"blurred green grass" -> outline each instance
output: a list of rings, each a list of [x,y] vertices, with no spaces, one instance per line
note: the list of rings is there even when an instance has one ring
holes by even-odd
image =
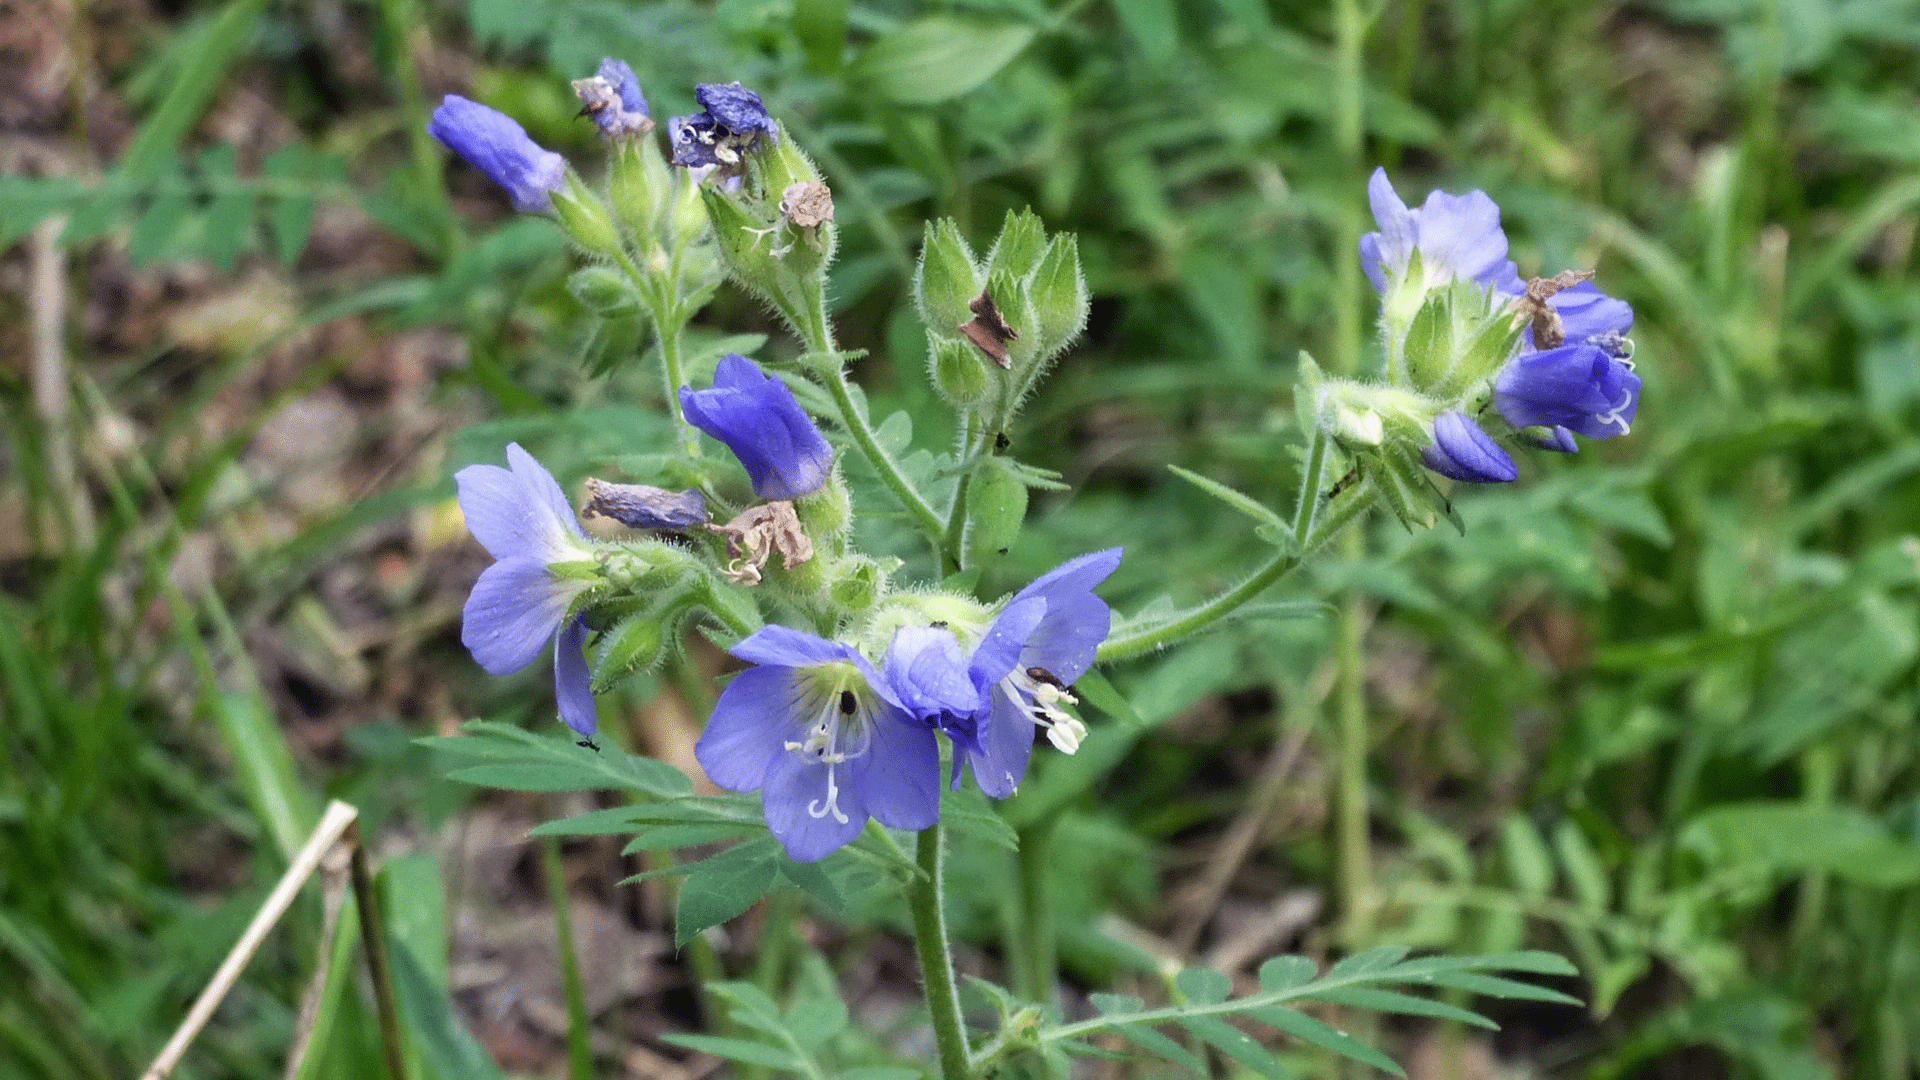
[[[0,370],[7,531],[0,580],[0,985],[0,1075],[106,1077],[144,1065],[250,912],[326,791],[378,796],[396,821],[418,818],[433,772],[421,754],[380,757],[296,726],[283,669],[249,665],[261,626],[285,632],[318,599],[324,647],[415,688],[405,695],[329,690],[331,725],[397,720],[418,735],[448,717],[527,710],[538,680],[477,687],[453,639],[459,565],[425,540],[446,468],[499,429],[450,437],[458,423],[497,413],[579,471],[648,448],[578,409],[647,406],[652,378],[627,370],[589,381],[583,363],[635,344],[590,326],[563,288],[565,252],[545,227],[508,219],[485,181],[423,140],[424,105],[448,90],[483,96],[590,171],[597,152],[563,85],[610,53],[634,64],[660,116],[689,109],[692,82],[741,80],[759,89],[825,169],[843,203],[838,313],[880,414],[905,407],[925,438],[944,430],[925,381],[921,332],[899,313],[920,219],[951,214],[976,243],[1024,205],[1078,237],[1097,300],[1093,324],[1013,436],[1018,453],[1083,485],[1071,503],[1044,497],[994,584],[1009,587],[1068,554],[1123,539],[1136,554],[1112,582],[1120,608],[1200,598],[1252,562],[1259,545],[1161,467],[1174,462],[1280,503],[1295,484],[1287,391],[1297,350],[1337,353],[1336,267],[1354,257],[1362,185],[1337,152],[1327,9],[1246,1],[968,2],[944,10],[986,39],[1031,41],[969,91],[942,99],[884,76],[918,5],[854,4],[839,52],[833,3],[528,0],[332,7],[190,2],[136,10],[129,24],[56,10],[32,72],[79,48],[107,110],[22,94],[7,139],[63,149],[0,180],[0,231],[11,267],[57,257],[70,306],[50,412],[26,370]],[[1540,1075],[1688,1075],[1702,1046],[1720,1076],[1904,1078],[1920,1060],[1920,797],[1916,797],[1920,574],[1920,291],[1913,282],[1920,129],[1914,94],[1920,10],[1910,3],[1696,0],[1626,5],[1405,0],[1369,10],[1365,143],[1407,194],[1482,186],[1501,204],[1520,267],[1596,266],[1604,289],[1633,301],[1645,403],[1633,436],[1534,466],[1515,490],[1460,493],[1466,536],[1377,530],[1364,557],[1320,566],[1287,597],[1365,596],[1383,939],[1448,949],[1568,949],[1607,1013],[1583,1022],[1519,1015],[1502,1050]],[[1112,753],[1049,763],[1022,796],[1065,809],[1054,846],[1063,927],[1108,911],[1165,931],[1168,898],[1250,799],[1273,818],[1235,892],[1329,883],[1324,685],[1332,621],[1245,621],[1159,661],[1113,671],[1141,723],[1105,731]],[[466,361],[435,368],[411,402],[445,417],[406,430],[407,467],[350,482],[333,506],[288,506],[289,477],[248,472],[248,449],[284,406],[316,391],[365,395],[363,359],[420,330],[448,334]],[[275,1075],[317,936],[317,904],[282,938],[181,1075]],[[285,283],[298,313],[281,331],[208,342],[155,315],[250,274]],[[410,568],[374,610],[400,629],[354,637],[328,573],[385,552]],[[1065,961],[1091,985],[1134,963],[1105,936],[1068,934]],[[1259,787],[1256,764],[1295,724],[1310,730],[1295,787]],[[703,329],[772,332],[752,303],[726,293]],[[362,1015],[324,1066],[356,1076],[375,1048]],[[960,923],[991,943],[1000,897],[982,889]],[[182,546],[219,552],[200,588],[179,588]],[[5,301],[21,356],[36,303],[25,291]],[[393,411],[363,410],[366,447],[402,428]],[[68,219],[58,246],[20,239],[49,211]],[[339,330],[290,373],[276,348]],[[456,1040],[421,1047],[444,1073],[473,1049]],[[162,330],[130,341],[100,326],[139,319]],[[458,800],[436,789],[427,828]],[[870,539],[914,555],[878,521]]]

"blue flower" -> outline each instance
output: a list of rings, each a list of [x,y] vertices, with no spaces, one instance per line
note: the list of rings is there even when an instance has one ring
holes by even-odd
[[[555,575],[549,566],[591,557],[581,542],[586,538],[562,490],[549,472],[515,442],[505,449],[511,469],[490,465],[472,465],[457,472],[458,500],[471,533],[497,561],[479,577],[463,609],[462,641],[480,665],[493,675],[515,672],[534,660],[550,639],[555,643],[555,686],[561,718],[576,731],[589,736],[597,729],[597,714],[583,650],[588,629],[579,618],[566,619],[573,602],[588,583]]]
[[[592,117],[604,134],[615,137],[641,135],[653,129],[650,111],[635,74],[626,62],[611,57],[603,59],[595,77],[573,81],[573,89],[582,98],[584,114]]]
[[[1077,702],[1068,688],[1089,669],[1111,626],[1110,608],[1092,590],[1118,566],[1123,550],[1116,548],[1071,560],[1031,583],[1012,598],[965,658],[954,634],[945,627],[908,627],[897,632],[890,646],[885,667],[888,690],[901,707],[931,729],[947,733],[954,746],[952,783],[957,786],[963,761],[970,766],[982,791],[995,799],[1010,796],[1022,778],[1031,755],[1035,725],[1043,728],[1056,748],[1072,754],[1087,734],[1084,724],[1058,706]]]
[[[1422,460],[1430,469],[1457,481],[1481,483],[1494,482],[1511,482],[1517,478],[1517,467],[1509,454],[1464,413],[1453,411],[1439,414],[1433,421],[1434,442],[1422,451]]]
[[[833,450],[781,380],[764,373],[755,363],[737,354],[728,354],[717,366],[713,388],[696,392],[684,386],[679,391],[683,412],[690,423],[727,445],[748,471],[756,494],[767,500],[790,500],[817,490],[826,479],[833,463]]]
[[[1636,413],[1642,381],[1628,362],[1591,341],[1520,355],[1502,369],[1494,381],[1494,407],[1514,427],[1542,426],[1567,429],[1592,438],[1606,438],[1627,433]]]
[[[1387,293],[1389,273],[1396,282],[1408,273],[1415,252],[1419,252],[1422,281],[1416,283],[1421,294],[1457,279],[1469,280],[1502,293],[1517,295],[1523,291],[1514,263],[1507,258],[1508,244],[1501,227],[1499,207],[1482,191],[1476,189],[1461,197],[1434,190],[1420,209],[1409,209],[1395,192],[1383,168],[1376,168],[1367,186],[1371,208],[1380,229],[1362,236],[1360,250],[1364,269],[1378,292]]]
[[[939,751],[933,733],[904,714],[877,689],[878,677],[867,660],[849,645],[780,626],[765,626],[735,646],[731,653],[756,665],[737,675],[723,692],[694,751],[697,759],[715,784],[732,791],[762,791],[765,823],[794,860],[807,863],[819,860],[857,837],[870,817],[895,828],[918,831],[936,823],[939,810]]]
[[[508,190],[516,210],[524,212],[547,212],[552,210],[551,194],[565,187],[567,165],[564,158],[535,144],[519,123],[499,111],[457,95],[447,95],[428,126],[429,133]]]
[[[739,164],[741,151],[751,146],[762,132],[777,144],[779,128],[767,112],[758,94],[736,82],[729,84],[701,84],[696,87],[695,98],[705,111],[669,120],[672,164],[685,167],[718,166],[724,171],[735,169]]]

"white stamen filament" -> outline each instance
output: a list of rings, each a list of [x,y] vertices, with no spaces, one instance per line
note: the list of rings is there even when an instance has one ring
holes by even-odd
[[[1087,735],[1087,729],[1083,722],[1058,707],[1059,703],[1078,704],[1078,699],[1062,687],[1035,679],[1017,668],[1001,684],[1009,699],[1016,707],[1022,709],[1035,724],[1045,730],[1049,741],[1057,750],[1070,755],[1075,753]]]
[[[1606,413],[1598,415],[1595,419],[1604,424],[1617,424],[1620,429],[1620,434],[1630,434],[1630,425],[1620,414],[1633,403],[1633,392],[1629,389],[1625,389],[1622,400]]]
[[[844,713],[841,708],[843,696],[853,692],[842,687],[834,687],[824,696],[817,720],[807,728],[805,740],[785,740],[782,749],[801,755],[808,764],[827,766],[826,798],[810,800],[806,812],[815,819],[831,816],[840,824],[849,823],[849,816],[837,806],[839,790],[836,772],[837,766],[865,754],[870,747],[872,738],[871,725],[863,710],[856,707],[855,713]],[[851,736],[850,744],[842,745],[842,734]],[[851,730],[843,731],[843,723]]]
[[[829,764],[827,776],[827,797],[823,807],[820,800],[813,800],[808,804],[807,811],[813,818],[822,818],[831,813],[837,823],[848,824],[849,817],[837,807],[838,788],[835,778],[833,765]],[[843,756],[837,760],[844,760]]]

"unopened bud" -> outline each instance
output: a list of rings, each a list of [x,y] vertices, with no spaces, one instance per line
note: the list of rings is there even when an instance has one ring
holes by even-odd
[[[621,249],[618,233],[607,206],[580,183],[577,177],[569,174],[567,190],[553,196],[554,209],[564,231],[576,243],[590,252],[610,256],[617,255]]]

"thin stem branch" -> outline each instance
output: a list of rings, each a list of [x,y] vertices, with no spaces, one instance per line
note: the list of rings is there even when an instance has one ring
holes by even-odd
[[[935,1032],[940,1066],[940,1080],[970,1080],[971,1074],[967,1041],[961,1013],[943,907],[944,890],[943,873],[944,849],[941,825],[936,824],[918,833],[917,863],[926,876],[909,883],[909,897],[915,932],[915,941],[928,1005]]]
[[[407,1076],[402,1042],[400,1014],[394,994],[392,973],[384,925],[356,818],[348,824],[347,839],[351,846],[351,875],[361,921],[362,936],[375,997],[376,1011],[382,1036],[383,1051],[391,1080],[406,1080]]]
[[[868,418],[855,402],[843,368],[837,364],[820,374],[840,413],[841,422],[882,480],[921,530],[936,545],[941,544],[946,532],[946,523],[907,478],[898,465],[879,443]]]
[[[1195,633],[1248,603],[1299,565],[1302,560],[1358,517],[1373,502],[1371,483],[1364,480],[1342,494],[1328,512],[1317,515],[1310,534],[1293,550],[1280,551],[1241,583],[1171,621],[1109,637],[1096,654],[1100,663],[1142,655],[1172,644]]]

